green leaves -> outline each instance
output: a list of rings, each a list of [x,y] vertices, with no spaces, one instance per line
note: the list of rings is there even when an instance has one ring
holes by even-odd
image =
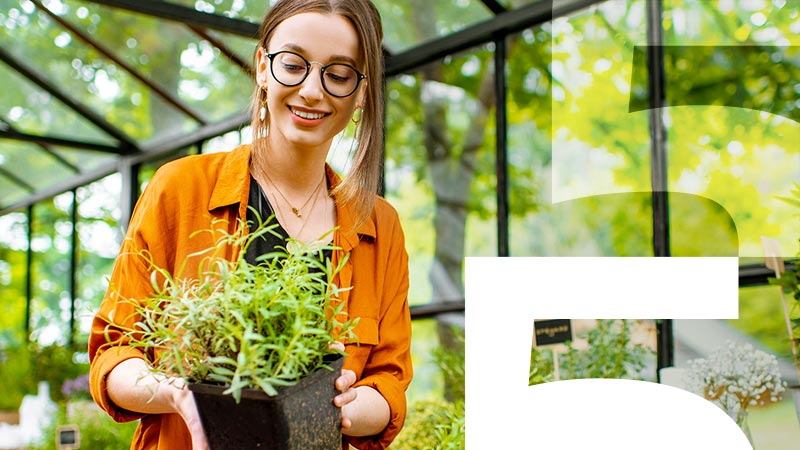
[[[567,352],[559,359],[560,379],[605,378],[630,379],[642,379],[642,373],[646,365],[647,358],[653,354],[652,350],[641,344],[632,342],[632,323],[627,320],[614,320],[605,319],[597,321],[597,327],[587,332],[585,336],[588,346],[580,349],[571,342],[567,342]],[[554,365],[550,352],[533,347],[531,351],[531,362],[529,376],[530,385],[553,381]]]
[[[351,337],[355,322],[339,322],[343,305],[332,302],[343,289],[328,285],[345,261],[335,268],[328,259],[323,261],[323,250],[334,250],[328,246],[310,253],[301,243],[294,242],[291,252],[282,249],[263,258],[258,265],[250,265],[243,258],[251,241],[276,227],[267,221],[249,234],[224,235],[218,242],[233,244],[240,249],[238,259],[231,261],[210,257],[204,267],[211,268],[194,278],[181,279],[156,267],[151,278],[156,293],[152,298],[134,303],[141,319],[126,334],[130,345],[156,352],[155,370],[169,375],[184,377],[190,382],[209,381],[229,386],[225,391],[239,401],[242,389],[255,388],[275,396],[277,387],[292,385],[304,376],[324,366],[322,356],[336,352],[328,347],[338,336]]]

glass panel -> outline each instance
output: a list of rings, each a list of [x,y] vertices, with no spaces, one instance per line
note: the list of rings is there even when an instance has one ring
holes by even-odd
[[[111,275],[112,268],[123,239],[122,232],[118,222],[121,215],[119,202],[121,197],[121,175],[115,174],[78,189],[77,194],[79,204],[77,229],[80,246],[76,274],[77,286],[75,311],[76,317],[76,341],[80,347],[85,347],[88,337],[93,316],[100,304],[108,286],[107,277]]]
[[[95,111],[112,125],[134,139],[146,140],[163,135],[189,131],[197,124],[179,111],[163,102],[144,85],[57,24],[44,13],[39,11],[29,2],[18,3],[2,0],[0,4],[0,12],[4,17],[4,27],[0,28],[0,44],[17,59],[41,72],[42,76],[52,82],[56,80],[58,89]],[[117,33],[121,27],[119,23],[105,20],[100,14],[92,13],[89,19],[93,27],[108,33]],[[63,15],[69,13],[74,6],[52,2],[55,12]],[[147,35],[157,43],[164,41],[160,36]]]
[[[91,142],[112,145],[117,145],[117,141],[106,134],[90,122],[54,98],[48,93],[34,85],[4,64],[0,64],[0,83],[8,88],[0,90],[0,102],[7,111],[0,119],[12,126],[17,131],[29,134],[63,138],[86,142]]]
[[[633,42],[644,42],[643,1],[636,1],[621,9],[618,2],[605,3],[592,10],[557,19],[551,24],[525,31],[509,40],[508,79],[508,121],[510,204],[510,251],[513,256],[652,256],[652,216],[649,157],[649,131],[647,113],[628,113]]]
[[[71,192],[57,196],[53,200],[36,203],[33,212],[33,239],[30,244],[34,254],[32,272],[33,283],[31,309],[31,340],[46,346],[51,344],[62,345],[68,343],[71,303],[69,288],[71,240],[72,227],[70,219],[73,197]]]
[[[796,217],[797,209],[780,198],[790,197],[792,188],[800,179],[800,121],[797,81],[800,77],[800,37],[797,18],[800,13],[800,3],[780,1],[770,2],[743,2],[735,8],[732,2],[676,1],[665,1],[665,42],[671,45],[666,52],[667,101],[672,105],[668,110],[669,190],[690,193],[720,204],[715,214],[738,234],[738,254],[744,257],[762,257],[763,253],[760,240],[762,235],[778,239],[784,257],[796,255],[800,224]],[[694,223],[699,227],[705,227],[704,212],[691,208],[682,208],[671,200],[672,218]],[[708,245],[707,233],[701,232],[685,243],[687,252]],[[672,223],[672,235],[686,232],[681,223]]]
[[[269,0],[269,2],[259,1],[223,0],[172,0],[173,3],[193,8],[198,11],[211,14],[223,15],[227,17],[232,17],[260,24],[269,8],[278,1],[276,0]]]
[[[66,166],[58,162],[56,158],[42,150],[38,145],[19,141],[5,140],[0,147],[0,165],[20,178],[38,190],[46,188],[68,180],[75,173]]]
[[[412,75],[405,75],[389,80],[387,85],[386,156],[386,196],[399,212],[406,236],[406,244],[410,257],[411,282],[410,303],[415,304],[463,299],[462,269],[464,256],[488,256],[497,254],[496,219],[493,72],[493,51],[485,48],[449,58],[446,64],[436,63]]]
[[[0,173],[0,207],[5,207],[21,200],[27,195],[31,193],[30,192],[12,181]]]
[[[384,45],[392,52],[402,51],[428,40],[449,34],[493,17],[491,12],[480,0],[454,0],[440,1],[408,0],[398,1],[376,0],[374,2],[382,17],[385,38]],[[260,24],[267,10],[263,2],[245,2],[230,0],[203,1],[199,0],[178,0],[177,3],[194,8],[199,11],[224,15],[247,20],[251,22]],[[252,59],[252,49],[246,60]],[[272,0],[268,3],[272,5],[276,2]]]
[[[384,32],[384,44],[387,49],[394,53],[403,51],[427,41],[453,33],[490,18],[494,16],[489,9],[478,0],[448,0],[444,1],[410,0],[397,1],[375,0],[374,2],[382,16]]]
[[[247,108],[252,82],[246,72],[226,58],[218,49],[183,25],[173,22],[84,2],[76,2],[74,7],[64,10],[63,17],[114,53],[143,76],[186,104],[203,117],[215,121]],[[150,105],[140,104],[149,108],[154,124],[161,120],[161,111],[170,108],[160,96],[148,92]],[[164,128],[177,129],[177,124],[161,124]],[[250,45],[251,54],[255,45],[254,41]]]
[[[84,173],[115,163],[118,159],[118,155],[74,148],[59,147],[51,146],[50,149],[62,158],[80,169]]]
[[[256,39],[250,39],[239,36],[226,33],[217,32],[212,30],[206,30],[206,32],[216,40],[223,44],[226,48],[233,52],[235,55],[246,63],[252,66],[255,51],[257,43]]]
[[[3,314],[0,314],[0,349],[5,349],[24,342],[26,300],[25,296],[26,288],[25,282],[27,242],[27,215],[22,213],[11,213],[0,217],[0,289],[2,289]],[[0,178],[0,192],[4,192],[2,184],[2,178]]]

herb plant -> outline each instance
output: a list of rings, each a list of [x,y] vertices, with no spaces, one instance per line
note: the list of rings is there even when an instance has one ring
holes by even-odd
[[[130,345],[155,353],[154,371],[180,377],[190,382],[212,382],[227,386],[224,394],[231,394],[238,403],[244,388],[260,389],[269,395],[275,395],[278,387],[293,385],[302,377],[324,367],[323,356],[340,352],[330,349],[330,343],[342,337],[353,338],[354,321],[341,321],[343,303],[336,302],[341,290],[330,282],[341,267],[332,268],[330,260],[322,261],[323,252],[330,246],[312,249],[296,241],[291,241],[290,251],[284,249],[259,257],[258,265],[251,265],[244,258],[247,248],[257,238],[273,231],[279,225],[266,222],[249,234],[241,232],[223,236],[216,241],[234,245],[240,249],[238,257],[232,262],[220,257],[202,255],[212,254],[212,248],[191,256],[203,256],[203,269],[197,278],[180,278],[161,268],[155,268],[151,278],[155,295],[143,301],[133,300],[139,319],[132,328],[125,330]],[[206,230],[215,234],[219,230]]]

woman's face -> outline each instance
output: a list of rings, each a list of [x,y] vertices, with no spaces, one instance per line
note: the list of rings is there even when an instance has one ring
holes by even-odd
[[[258,54],[257,80],[260,86],[267,89],[269,116],[269,140],[277,144],[289,144],[296,147],[323,148],[326,153],[334,136],[347,125],[357,105],[361,103],[366,82],[362,81],[355,92],[348,97],[338,98],[325,91],[319,74],[322,66],[334,63],[347,63],[363,73],[359,40],[351,22],[340,15],[326,15],[311,12],[295,15],[281,22],[275,29],[266,51],[259,49]],[[273,77],[267,52],[274,53],[281,51],[291,51],[312,62],[310,72],[303,82],[295,86],[284,86]],[[283,67],[295,72],[304,70],[294,55]],[[331,90],[338,74],[331,68],[326,74],[326,82]],[[283,63],[276,60],[273,65],[277,72]]]

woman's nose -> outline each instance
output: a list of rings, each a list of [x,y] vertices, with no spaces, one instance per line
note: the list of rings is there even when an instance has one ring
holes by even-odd
[[[299,93],[301,96],[307,100],[318,101],[322,99],[324,95],[324,88],[322,84],[321,67],[314,68],[314,64],[312,64],[310,71],[306,78],[301,85]]]

